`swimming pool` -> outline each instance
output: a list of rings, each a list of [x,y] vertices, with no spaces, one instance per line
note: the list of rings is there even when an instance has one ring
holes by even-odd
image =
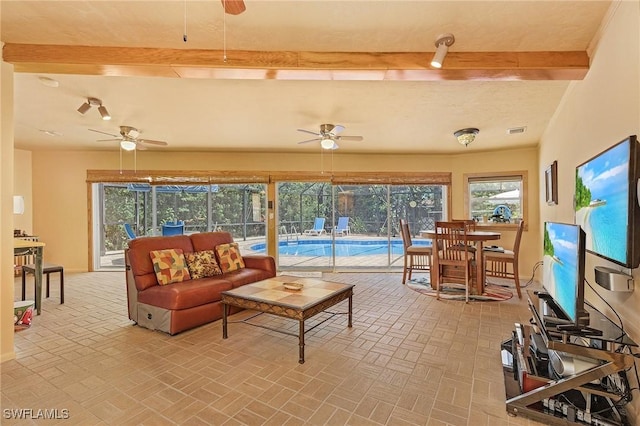
[[[317,239],[319,240],[281,241],[279,244],[279,255],[304,256],[314,257],[321,256],[332,257],[333,241],[326,239]],[[360,241],[348,240],[335,240],[336,256],[352,256],[383,255],[388,253],[388,244],[387,240],[364,240]],[[403,255],[403,244],[401,240],[391,240],[392,255]],[[251,250],[258,252],[265,252],[265,243],[261,243],[250,246]],[[414,241],[413,244],[418,245],[430,246],[432,241]]]

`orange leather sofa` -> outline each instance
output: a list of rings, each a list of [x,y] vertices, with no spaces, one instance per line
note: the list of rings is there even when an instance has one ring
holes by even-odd
[[[168,333],[172,335],[222,318],[221,292],[276,276],[275,260],[271,257],[263,255],[242,256],[245,264],[245,268],[214,276],[165,285],[158,284],[150,254],[151,251],[167,249],[182,249],[184,253],[212,250],[218,245],[234,242],[229,232],[207,232],[188,235],[145,237],[136,238],[128,242],[129,246],[125,251],[127,295],[129,318],[140,326]]]

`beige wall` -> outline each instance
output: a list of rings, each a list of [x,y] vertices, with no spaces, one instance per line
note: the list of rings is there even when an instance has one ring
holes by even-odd
[[[550,207],[541,203],[541,220],[561,221],[570,223],[574,222],[573,199],[576,166],[632,134],[640,134],[640,1],[615,3],[612,8],[612,14],[592,57],[591,68],[585,80],[572,83],[541,142],[539,171],[541,180],[544,169],[554,160],[558,160],[559,192],[559,206]],[[636,289],[633,293],[622,293],[612,292],[599,288],[594,279],[594,267],[599,265],[622,269],[596,256],[587,254],[586,269],[586,278],[603,298],[612,306],[623,319],[625,328],[636,342],[640,342],[640,268],[633,271]],[[615,316],[591,290],[587,289],[587,299],[615,321]],[[640,414],[640,403],[636,397],[632,405],[636,419]]]
[[[13,135],[13,66],[2,61],[1,70],[0,99],[0,115],[1,119],[0,146],[0,297],[0,362],[15,358],[13,328],[13,301],[14,297],[13,274],[13,229],[14,225],[13,218],[13,164],[14,160]]]
[[[13,195],[19,195],[24,197],[25,203],[25,210],[24,214],[18,215],[14,215],[14,229],[18,229],[23,231],[29,235],[33,235],[32,232],[33,228],[32,223],[32,205],[33,201],[32,194],[32,171],[31,167],[32,161],[32,155],[30,151],[20,150],[15,150],[14,155],[13,170],[14,174]]]
[[[50,151],[33,153],[34,232],[46,243],[45,260],[62,264],[70,271],[86,271],[88,267],[88,219],[86,169],[119,169],[119,152],[66,152]],[[452,198],[452,215],[458,217],[463,216],[463,174],[472,172],[505,170],[505,165],[510,165],[508,171],[527,170],[530,177],[530,193],[537,194],[537,147],[519,150],[451,156],[361,155],[333,154],[333,171],[452,171],[454,184]],[[164,152],[143,152],[138,155],[137,169],[155,170],[248,170],[307,171],[320,170],[319,154],[184,153]],[[523,275],[528,274],[539,257],[537,224],[538,220],[538,207],[535,201],[529,204],[529,220],[532,224],[523,237],[521,268]],[[511,246],[513,238],[513,232],[506,232],[504,245]],[[325,157],[325,170],[330,170],[331,165]]]

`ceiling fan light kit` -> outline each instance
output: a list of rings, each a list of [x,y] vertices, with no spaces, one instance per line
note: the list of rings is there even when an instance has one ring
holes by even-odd
[[[326,137],[321,140],[321,147],[324,149],[335,149],[338,147],[337,146],[334,140],[329,137]]]
[[[454,135],[460,144],[464,145],[465,147],[475,140],[476,137],[480,130],[476,128],[464,128],[466,129],[461,129],[455,132],[454,131]]]
[[[431,62],[431,66],[439,69],[441,68],[449,47],[454,44],[455,40],[454,34],[446,33],[439,36],[436,40],[435,45],[437,49]]]
[[[128,151],[132,151],[136,149],[136,144],[134,141],[128,140],[123,140],[120,142],[120,146],[123,150]]]

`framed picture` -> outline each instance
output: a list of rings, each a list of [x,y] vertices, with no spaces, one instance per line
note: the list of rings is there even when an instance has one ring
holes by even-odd
[[[557,205],[558,201],[557,178],[557,161],[555,161],[545,170],[545,175],[546,201],[548,205]]]

